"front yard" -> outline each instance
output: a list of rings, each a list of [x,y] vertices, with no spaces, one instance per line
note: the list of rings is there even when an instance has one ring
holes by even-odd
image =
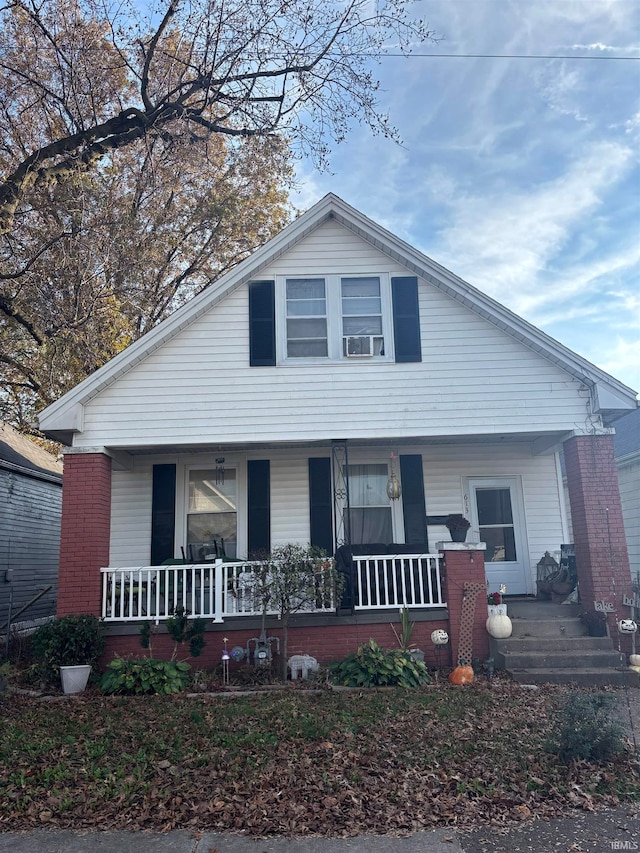
[[[93,691],[71,698],[39,699],[14,693],[0,696],[0,831],[44,827],[156,829],[185,828],[243,832],[258,835],[352,835],[362,832],[393,833],[454,824],[503,823],[640,797],[639,765],[630,748],[607,765],[595,765],[579,759],[565,764],[545,746],[557,729],[558,707],[569,689],[549,686],[532,692],[499,678],[491,686],[485,681],[463,689],[440,683],[421,690],[344,691],[287,689],[245,696],[104,697]],[[624,701],[623,691],[613,691],[619,702]]]

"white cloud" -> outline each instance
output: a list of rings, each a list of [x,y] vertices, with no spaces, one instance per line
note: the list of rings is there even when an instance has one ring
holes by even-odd
[[[602,202],[602,194],[625,175],[631,155],[630,149],[615,143],[601,143],[594,146],[580,159],[571,165],[565,175],[532,189],[525,188],[495,194],[457,196],[451,199],[452,221],[439,235],[445,263],[498,298],[516,287],[518,295],[514,296],[519,308],[527,308],[546,299],[539,291],[539,275],[563,248],[573,232],[582,227],[586,217],[592,215]]]
[[[586,117],[583,113],[580,104],[580,100],[585,84],[581,72],[576,69],[567,67],[567,63],[563,61],[562,63],[553,62],[538,74],[538,79],[542,96],[547,102],[550,108],[561,114],[571,116],[578,121],[587,121]]]

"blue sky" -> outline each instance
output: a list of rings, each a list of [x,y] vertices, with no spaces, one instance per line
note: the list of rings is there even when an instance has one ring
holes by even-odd
[[[565,56],[569,59],[387,58],[380,65],[381,105],[401,134],[403,146],[372,136],[366,128],[352,127],[346,142],[334,149],[330,173],[318,173],[309,162],[300,162],[293,203],[304,210],[330,190],[408,242],[631,387],[640,392],[640,61],[612,59],[618,56],[640,57],[640,0],[424,0],[415,9],[444,40],[416,49],[424,53],[540,55]]]

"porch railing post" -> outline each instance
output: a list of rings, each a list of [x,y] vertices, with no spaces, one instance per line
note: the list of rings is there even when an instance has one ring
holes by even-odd
[[[225,590],[225,577],[224,564],[221,558],[215,561],[214,570],[214,617],[213,621],[217,623],[223,621],[223,605]]]

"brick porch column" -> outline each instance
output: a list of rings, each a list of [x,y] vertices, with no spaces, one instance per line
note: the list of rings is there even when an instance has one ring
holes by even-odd
[[[488,615],[486,593],[486,583],[484,557],[485,543],[471,543],[437,542],[436,547],[445,560],[445,592],[449,616],[449,632],[452,656],[452,666],[456,665],[461,655],[471,665],[473,656],[485,660],[489,655],[489,637],[485,627]],[[468,627],[463,626],[463,611],[470,605],[475,593],[473,589],[481,589],[476,596],[472,620]],[[471,640],[471,656],[464,649],[466,636]]]
[[[564,442],[564,449],[576,560],[581,600],[586,609],[593,609],[595,600],[604,600],[613,605],[618,618],[629,617],[629,609],[622,604],[623,595],[631,594],[631,574],[622,516],[617,470],[615,466],[612,435],[590,435],[573,437]],[[614,613],[608,619],[612,638],[617,636]]]
[[[110,517],[111,513],[111,458],[101,453],[79,453],[69,452],[64,455],[61,543],[57,615],[89,613],[99,616],[101,603],[101,583],[100,568],[109,564]]]

